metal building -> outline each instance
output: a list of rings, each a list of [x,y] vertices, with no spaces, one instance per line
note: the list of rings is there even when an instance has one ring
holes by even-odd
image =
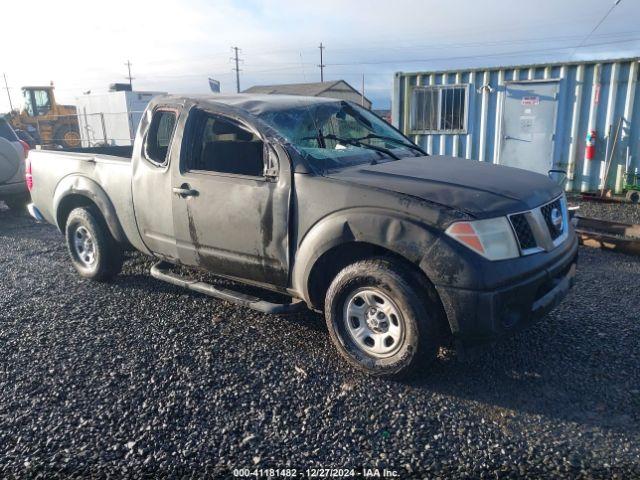
[[[607,187],[620,191],[626,172],[632,173],[640,171],[640,97],[638,91],[639,57],[582,62],[524,65],[463,70],[399,73],[395,74],[392,116],[395,126],[430,153],[457,156],[523,168],[544,173],[553,167],[567,170],[569,177],[568,189],[575,191],[593,191],[601,187],[606,173]]]

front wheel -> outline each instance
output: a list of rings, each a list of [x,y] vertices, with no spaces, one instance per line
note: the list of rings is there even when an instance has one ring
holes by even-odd
[[[348,266],[339,272],[328,289],[325,300],[325,316],[331,339],[341,355],[353,366],[371,375],[391,377],[408,374],[420,367],[425,367],[435,359],[439,345],[440,307],[431,286],[410,269],[393,261],[381,258],[360,261]]]
[[[65,232],[67,245],[72,262],[75,268],[82,277],[98,281],[105,281],[109,280],[120,272],[123,261],[123,255],[122,250],[110,233],[99,211],[91,208],[77,208],[71,211],[67,220]]]
[[[81,138],[78,130],[76,126],[72,125],[64,125],[55,130],[53,142],[58,144],[65,148],[76,148],[81,146]]]

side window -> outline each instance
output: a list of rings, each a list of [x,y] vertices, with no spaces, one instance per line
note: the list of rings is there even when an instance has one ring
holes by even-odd
[[[4,119],[0,119],[0,137],[13,142],[18,141],[18,137],[10,125]]]
[[[50,102],[49,92],[46,90],[34,90],[34,96],[36,105],[37,115],[44,115],[49,112],[51,107]]]
[[[146,142],[146,158],[157,165],[164,165],[166,162],[169,148],[174,131],[176,122],[176,116],[175,112],[166,110],[157,110],[154,114],[148,132]]]
[[[235,121],[217,116],[207,115],[201,125],[201,134],[193,145],[191,154],[187,160],[186,170],[204,171],[252,176],[264,176],[263,143],[254,133]]]
[[[27,113],[30,117],[35,115],[33,107],[31,91],[29,90],[23,90],[24,102],[25,109]]]

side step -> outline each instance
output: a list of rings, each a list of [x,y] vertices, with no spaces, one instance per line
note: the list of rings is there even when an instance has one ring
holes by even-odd
[[[291,303],[278,304],[269,302],[265,300],[228,289],[215,287],[208,283],[185,277],[171,271],[171,264],[161,261],[152,266],[150,273],[154,278],[182,287],[213,297],[224,300],[268,314],[278,314],[293,313],[301,311],[306,308],[305,302],[301,300],[295,300]]]

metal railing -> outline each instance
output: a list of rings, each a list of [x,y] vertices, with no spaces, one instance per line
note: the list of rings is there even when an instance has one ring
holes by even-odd
[[[88,113],[83,110],[74,115],[50,115],[45,118],[35,117],[35,123],[24,125],[22,129],[28,133],[34,140],[35,144],[49,146],[55,145],[85,147],[91,147],[104,145],[113,146],[129,146],[133,144],[137,130],[143,111],[117,112],[98,112]]]

